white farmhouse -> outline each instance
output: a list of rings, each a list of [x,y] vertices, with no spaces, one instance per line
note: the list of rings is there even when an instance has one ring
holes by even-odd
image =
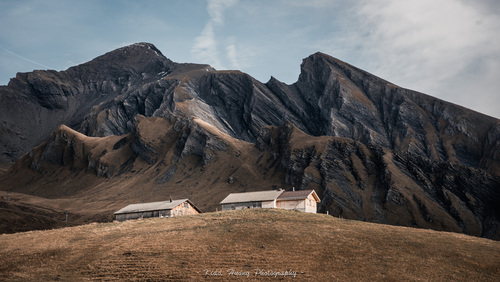
[[[317,209],[317,204],[321,201],[314,190],[286,191],[282,189],[278,190],[239,193],[231,193],[220,203],[223,211],[227,210],[231,210],[251,208],[279,208],[283,209],[296,210],[304,212],[316,213]]]

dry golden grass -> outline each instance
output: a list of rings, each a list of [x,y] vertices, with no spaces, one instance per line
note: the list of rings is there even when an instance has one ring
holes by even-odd
[[[0,280],[136,280],[248,280],[246,276],[229,275],[228,271],[249,272],[249,279],[286,280],[290,279],[318,281],[347,280],[435,280],[500,281],[500,242],[458,234],[392,226],[340,219],[320,214],[310,214],[280,210],[242,210],[240,211],[220,212],[174,218],[138,220],[134,221],[92,224],[47,231],[34,231],[0,236]],[[254,275],[256,269],[278,272],[290,271],[296,273],[296,277]]]

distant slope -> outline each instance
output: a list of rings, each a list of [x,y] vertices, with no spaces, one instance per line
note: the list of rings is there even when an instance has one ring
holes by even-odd
[[[66,224],[64,211],[59,211],[59,212],[47,208],[24,203],[13,202],[9,202],[3,199],[0,202],[0,230],[4,233],[13,233],[34,230],[42,230],[63,227],[75,225],[74,217],[70,222]]]
[[[38,231],[0,236],[0,280],[82,280],[86,279],[155,280],[248,279],[234,274],[247,272],[251,279],[274,279],[274,275],[287,272],[299,281],[370,280],[398,280],[497,281],[500,277],[500,242],[458,234],[376,224],[340,219],[324,215],[278,210],[243,210],[164,219],[154,219],[86,225],[47,231]]]
[[[90,212],[80,209],[74,209],[75,202],[70,200],[52,200],[19,193],[10,193],[10,201],[7,193],[2,192],[0,198],[0,231],[2,234],[7,233],[14,233],[35,230],[42,230],[66,227],[84,224],[92,222],[105,222],[113,219],[112,215],[108,212],[100,213],[95,210]],[[68,214],[68,219],[66,222],[66,211]]]

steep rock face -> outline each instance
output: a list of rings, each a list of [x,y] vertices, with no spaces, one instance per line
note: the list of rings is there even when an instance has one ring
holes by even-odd
[[[263,151],[268,150],[278,162],[281,169],[285,171],[286,182],[300,189],[315,189],[322,198],[321,209],[329,211],[332,215],[376,222],[462,232],[478,236],[500,239],[500,227],[498,220],[500,209],[497,204],[500,200],[500,178],[485,171],[471,168],[463,165],[454,165],[447,162],[438,162],[430,161],[424,156],[414,155],[408,152],[394,152],[380,146],[365,145],[352,139],[333,137],[312,137],[303,133],[291,124],[287,123],[280,127],[268,127],[263,129],[256,145]]]
[[[118,49],[101,56],[87,63],[73,67],[61,72],[51,71],[36,71],[29,73],[20,73],[5,86],[0,87],[0,148],[2,148],[1,162],[13,161],[47,138],[61,124],[72,126],[78,125],[93,107],[100,103],[112,100],[121,93],[149,81],[155,80],[173,71],[174,64],[166,58],[152,44],[140,43]]]
[[[174,117],[197,118],[215,126],[223,132],[235,138],[250,141],[254,141],[261,127],[271,124],[278,125],[288,120],[295,121],[299,126],[304,127],[301,120],[297,119],[294,114],[295,109],[289,107],[267,87],[246,74],[239,72],[216,71],[204,65],[199,65],[200,68],[173,76],[168,76],[162,79],[145,85],[118,97],[111,101],[94,108],[91,114],[87,116],[80,129],[84,133],[96,136],[104,136],[112,134],[124,134],[131,131],[130,122],[137,113],[147,116],[154,116],[168,118]]]
[[[395,150],[406,151],[425,156],[432,161],[448,161],[490,171],[499,174],[496,168],[492,169],[492,163],[498,163],[495,159],[500,147],[492,145],[500,140],[500,135],[493,133],[499,125],[498,120],[447,102],[419,93],[392,85],[388,82],[324,54],[317,53],[304,60],[301,74],[296,86],[302,94],[301,97],[310,97],[308,103],[322,128],[317,127],[309,132],[314,135],[327,135],[351,138],[367,144],[379,145]]]
[[[130,170],[134,163],[138,159],[150,166],[160,164],[166,165],[165,171],[175,172],[175,165],[182,157],[195,155],[200,157],[200,164],[205,165],[210,162],[216,152],[227,151],[228,144],[215,134],[201,126],[195,121],[187,122],[174,119],[170,120],[156,117],[145,117],[139,114],[134,121],[131,133],[119,136],[113,135],[102,137],[89,137],[63,125],[58,128],[47,141],[36,147],[30,153],[25,155],[19,163],[24,164],[28,163],[30,168],[43,174],[58,167],[65,167],[72,171],[83,171],[99,176],[110,177],[119,175]],[[159,183],[166,183],[165,175],[155,180]]]
[[[128,143],[129,136],[111,136],[104,139],[86,136],[71,129],[66,126],[62,125],[53,133],[49,140],[36,147],[28,154],[22,157],[19,163],[28,163],[30,168],[42,174],[45,174],[55,168],[64,167],[72,171],[79,171],[83,170],[87,173],[94,173],[98,176],[102,176],[109,177],[118,172],[119,166],[125,164],[129,158],[133,157],[130,148],[122,145]],[[107,151],[111,144],[115,144],[112,151]]]

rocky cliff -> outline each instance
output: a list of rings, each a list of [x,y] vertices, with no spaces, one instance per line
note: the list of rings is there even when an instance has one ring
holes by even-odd
[[[52,71],[36,71],[29,73],[20,73],[5,86],[0,86],[0,147],[2,151],[0,162],[9,162],[15,160],[27,152],[36,145],[47,139],[59,125],[64,124],[73,127],[78,127],[94,106],[111,101],[121,94],[136,90],[144,85],[162,78],[167,75],[193,67],[193,64],[177,64],[164,57],[158,49],[151,44],[140,43],[118,49],[103,55],[91,61],[60,72]]]
[[[89,200],[81,191],[89,191],[108,199],[107,206],[136,199],[151,200],[173,193],[188,196],[207,209],[213,209],[228,192],[269,189],[277,186],[315,189],[322,198],[321,211],[329,211],[332,215],[377,222],[453,231],[500,239],[500,132],[499,120],[441,100],[397,86],[327,55],[318,52],[303,60],[298,81],[290,86],[272,78],[265,84],[240,71],[217,71],[207,65],[173,63],[151,44],[139,43],[113,51],[86,63],[61,72],[43,71],[21,74],[0,89],[2,161],[12,161],[27,152],[3,178],[5,187],[1,188],[48,197],[76,197]],[[72,178],[79,188],[71,191],[56,189],[48,183],[68,183]],[[103,180],[115,188],[106,190],[90,187]]]

